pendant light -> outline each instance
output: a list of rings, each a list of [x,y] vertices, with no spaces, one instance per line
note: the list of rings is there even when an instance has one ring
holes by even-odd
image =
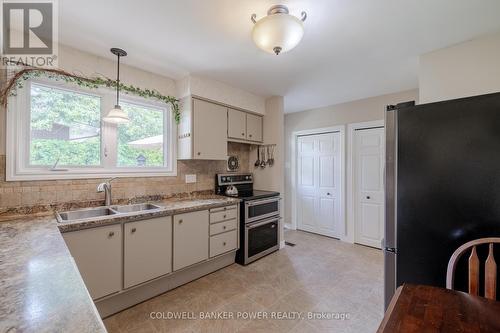
[[[121,49],[117,48],[111,48],[110,52],[117,56],[118,59],[117,64],[117,69],[116,92],[116,104],[114,108],[109,111],[107,115],[103,119],[105,122],[117,124],[126,123],[130,121],[128,116],[121,108],[119,104],[119,98],[120,82],[119,78],[120,72],[120,57],[123,57],[127,55],[127,52]]]
[[[256,20],[256,14],[251,15],[251,19],[254,24],[252,35],[255,44],[264,51],[278,55],[285,52],[289,51],[298,45],[303,36],[304,32],[303,22],[306,20],[307,16],[306,12],[302,12],[300,19],[295,16],[289,14],[288,6],[282,5],[275,5],[270,8],[267,13],[267,16],[257,21]]]

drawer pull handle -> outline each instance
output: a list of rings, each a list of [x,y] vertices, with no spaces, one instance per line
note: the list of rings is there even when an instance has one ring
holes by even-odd
[[[131,233],[135,233],[136,232],[136,228],[132,228],[131,231]]]
[[[226,242],[223,242],[223,246],[226,246]]]
[[[112,230],[110,233],[109,231],[108,237],[113,237],[114,236],[114,232]]]
[[[180,223],[178,224],[182,224],[183,222],[183,220],[181,218],[178,222]]]

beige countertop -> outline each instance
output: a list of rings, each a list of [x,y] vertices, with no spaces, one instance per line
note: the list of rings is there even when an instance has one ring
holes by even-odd
[[[192,211],[226,206],[239,203],[239,199],[235,199],[217,196],[208,197],[186,200],[177,199],[155,202],[163,208],[149,213],[123,216],[92,222],[57,223],[53,213],[42,215],[2,216],[0,226],[0,332],[107,332],[85,286],[74,261],[60,233],[104,225],[160,216],[172,215]]]

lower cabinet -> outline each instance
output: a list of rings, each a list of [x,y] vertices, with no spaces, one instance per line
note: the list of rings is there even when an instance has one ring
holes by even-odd
[[[124,224],[124,288],[128,288],[147,281],[172,272],[172,220],[171,216],[162,217],[132,222]]]
[[[121,224],[112,225],[64,233],[63,237],[76,263],[82,277],[92,298],[97,299],[122,290],[122,243]]]
[[[176,215],[174,216],[173,225],[173,270],[175,271],[202,261],[208,259],[209,255],[209,212],[205,210]]]
[[[210,258],[227,252],[233,250],[237,249],[238,244],[237,243],[238,233],[237,235],[237,230],[227,232],[223,233],[210,237]]]

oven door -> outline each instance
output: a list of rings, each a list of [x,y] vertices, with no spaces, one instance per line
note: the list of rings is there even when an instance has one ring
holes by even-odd
[[[279,249],[279,223],[280,217],[276,215],[275,217],[251,223],[245,225],[245,235],[244,252],[245,256],[244,261],[245,265],[266,255]]]
[[[245,201],[245,223],[248,223],[281,214],[280,213],[280,202],[281,198],[277,196],[275,197],[257,200]]]

